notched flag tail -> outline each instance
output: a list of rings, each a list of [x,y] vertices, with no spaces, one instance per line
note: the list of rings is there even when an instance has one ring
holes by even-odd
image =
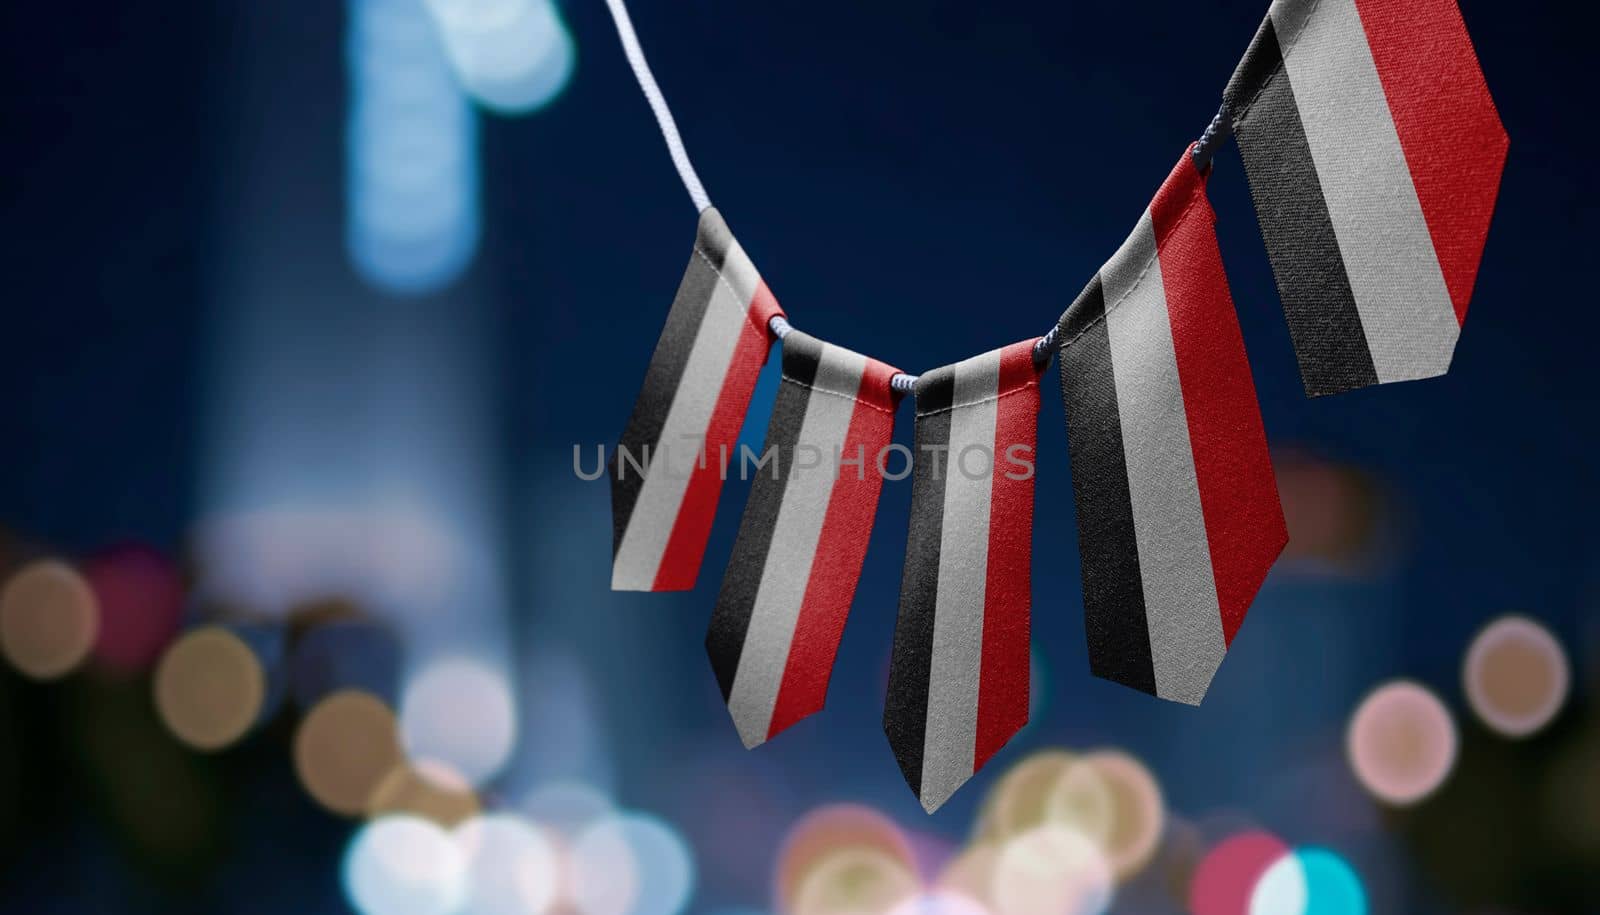
[[[1467,309],[1509,145],[1455,0],[1275,0],[1224,93],[1308,395],[1320,396],[1374,384],[1438,376],[1447,372]]]
[[[706,638],[707,651],[724,698],[746,748],[754,747],[822,708],[835,656],[860,574],[875,515],[899,397],[890,384],[896,368],[791,329],[783,340],[783,375],[759,463],[740,463],[756,475]]]
[[[714,207],[702,212],[693,252],[651,360],[635,407],[610,465],[614,535],[613,590],[686,591],[694,586],[716,509],[724,474],[772,339],[767,322],[783,312],[757,271]]]
[[[1027,722],[1029,689],[1030,570],[1039,367],[1033,362],[1033,339],[928,372],[916,382],[915,454],[911,514],[884,720],[884,729],[905,778],[929,813],[938,808]]]
[[[1061,318],[1061,376],[1078,523],[1089,659],[1093,673],[1169,700],[1197,704],[1203,697],[1262,580],[1288,540],[1249,365],[1219,253],[1203,179],[1186,153],[1161,187],[1133,232]]]

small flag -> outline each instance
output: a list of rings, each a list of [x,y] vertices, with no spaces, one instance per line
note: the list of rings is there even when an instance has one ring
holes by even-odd
[[[1027,722],[1029,693],[1030,569],[1039,367],[1033,361],[1032,339],[923,374],[916,383],[915,455],[911,514],[884,720],[885,731],[906,780],[929,813],[939,807]]]
[[[1308,396],[1325,395],[1373,384],[1438,376],[1447,371],[1468,306],[1509,142],[1488,91],[1455,0],[1275,0],[1225,93]]]
[[[693,252],[650,363],[641,392],[611,464],[614,541],[613,590],[686,591],[695,583],[721,490],[723,464],[729,460],[771,341],[768,321],[783,312],[755,268],[714,207],[702,212]]]
[[[1077,513],[1090,666],[1093,673],[1169,700],[1199,704],[1266,573],[1288,540],[1252,379],[1218,249],[1204,179],[1186,154],[1159,190],[1132,234],[1060,319],[1061,374]]]
[[[863,563],[889,454],[898,394],[890,388],[894,367],[792,330],[783,339],[783,375],[761,456],[737,464],[740,473],[755,476],[705,644],[724,698],[746,748],[754,747],[822,708],[835,656]]]

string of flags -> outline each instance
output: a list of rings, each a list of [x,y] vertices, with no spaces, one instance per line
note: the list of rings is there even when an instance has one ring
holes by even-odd
[[[1123,243],[1046,333],[918,376],[796,330],[702,188],[620,0],[607,0],[633,68],[701,218],[694,248],[611,466],[615,590],[667,591],[693,588],[738,434],[771,343],[781,339],[783,373],[761,457],[705,641],[713,670],[743,744],[752,748],[820,709],[865,556],[901,399],[913,399],[912,503],[883,727],[905,778],[928,812],[936,810],[1026,723],[1028,711],[1034,449],[1043,372],[1058,353],[1081,555],[1086,634],[1092,673],[1167,700],[1198,705],[1287,537],[1256,394],[1205,191],[1216,144],[1236,137],[1308,397],[1447,372],[1474,283],[1508,145],[1455,0],[1275,0],[1225,90],[1221,109],[1202,139],[1185,150]]]

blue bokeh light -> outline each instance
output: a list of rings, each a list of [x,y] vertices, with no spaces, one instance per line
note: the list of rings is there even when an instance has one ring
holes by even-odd
[[[593,822],[575,842],[572,853],[574,880],[580,892],[578,906],[593,915],[676,915],[684,909],[693,894],[696,876],[693,856],[683,836],[669,824],[652,815],[630,812]]]
[[[1366,915],[1368,908],[1365,890],[1359,877],[1345,859],[1331,850],[1314,847],[1298,849],[1295,854],[1304,870],[1308,891],[1307,915]]]
[[[364,915],[447,915],[458,910],[466,897],[466,865],[455,838],[435,824],[415,816],[401,815],[379,818],[362,827],[351,840],[343,865],[343,882],[346,895],[353,908]]]
[[[479,160],[476,116],[457,83],[441,40],[422,0],[351,0],[348,50],[350,112],[347,124],[347,195],[346,240],[353,264],[365,279],[388,292],[417,294],[437,291],[459,276],[475,255],[480,237]]]
[[[520,114],[534,111],[550,102],[567,84],[575,62],[574,43],[551,0],[426,0],[441,32],[449,59],[463,88],[482,106],[502,114]]]
[[[1281,857],[1262,875],[1251,895],[1249,915],[1366,915],[1368,910],[1366,892],[1359,877],[1345,859],[1333,851],[1318,847],[1302,847]]]

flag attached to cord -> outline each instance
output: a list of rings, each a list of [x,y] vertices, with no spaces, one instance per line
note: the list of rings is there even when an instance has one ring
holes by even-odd
[[[738,462],[739,473],[755,477],[707,636],[707,651],[723,695],[745,747],[753,747],[822,708],[836,652],[863,563],[887,462],[898,394],[890,388],[894,367],[792,330],[783,338],[783,375],[761,456]]]
[[[1509,145],[1455,0],[1275,0],[1224,93],[1307,391],[1312,397],[1374,384],[1436,376],[1447,372],[1466,313]]]
[[[1076,503],[1090,666],[1095,674],[1167,699],[1193,704],[1200,702],[1267,571],[1286,544],[1287,536],[1250,370],[1218,250],[1203,178],[1187,153],[1163,184],[1132,234],[1060,319],[1061,375]]]
[[[642,390],[610,465],[614,537],[613,590],[685,591],[695,584],[720,493],[723,477],[772,338],[767,323],[783,311],[717,211],[709,207],[702,212],[694,249],[648,368]]]
[[[1029,692],[1030,570],[1039,367],[1033,361],[1032,339],[923,374],[916,383],[915,455],[911,514],[884,720],[885,731],[906,780],[929,813],[940,806],[1027,722]]]

